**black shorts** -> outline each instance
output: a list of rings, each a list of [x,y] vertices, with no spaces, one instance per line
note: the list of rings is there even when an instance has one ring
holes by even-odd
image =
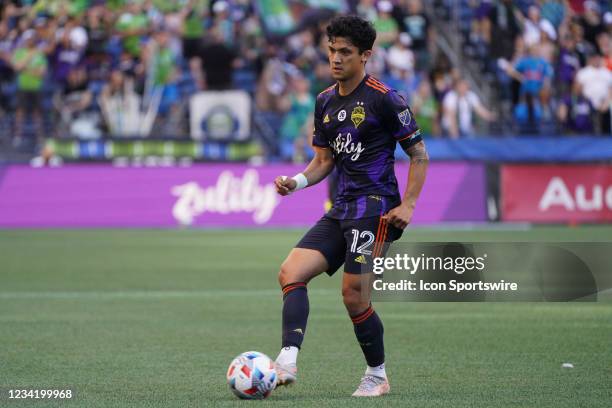
[[[390,243],[400,238],[403,231],[389,224],[379,216],[359,219],[340,220],[323,216],[302,238],[295,247],[316,250],[323,254],[328,263],[329,268],[326,272],[331,276],[345,263],[344,271],[353,274],[360,274],[371,269],[373,258],[384,256]]]

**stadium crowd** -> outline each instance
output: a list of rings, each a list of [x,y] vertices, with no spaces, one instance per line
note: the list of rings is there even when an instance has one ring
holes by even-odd
[[[281,37],[271,35],[254,2],[246,0],[74,0],[0,0],[0,121],[18,146],[25,135],[65,137],[97,138],[102,135],[187,136],[188,97],[201,90],[246,89],[253,97],[255,110],[271,121],[282,141],[294,143],[299,157],[312,127],[313,98],[332,82],[327,69],[325,25],[331,14],[302,12],[302,20],[292,34]],[[511,117],[520,131],[533,134],[549,128],[566,133],[610,133],[610,92],[612,61],[611,29],[612,18],[607,1],[561,0],[436,0],[434,9],[443,13],[426,13],[422,0],[355,0],[346,2],[346,10],[372,20],[378,33],[374,56],[368,63],[368,72],[407,95],[420,126],[426,135],[457,138],[476,134],[475,118],[494,123]],[[478,62],[494,94],[488,101],[480,98],[463,76],[462,67],[454,67],[436,45],[437,32],[433,18],[459,21],[465,54]]]
[[[464,51],[480,62],[482,73],[493,78],[495,100],[500,101],[500,109],[504,116],[511,117],[519,133],[610,134],[611,115],[612,65],[612,14],[609,0],[540,0],[536,1],[486,0],[479,1],[459,0],[452,5],[447,1],[446,11],[451,12],[454,6],[463,37]]]

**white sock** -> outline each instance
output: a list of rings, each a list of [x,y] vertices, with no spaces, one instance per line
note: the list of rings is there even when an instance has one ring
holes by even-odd
[[[295,365],[297,362],[297,358],[299,349],[293,345],[288,347],[283,347],[280,352],[276,360],[279,363],[283,365]]]
[[[385,364],[383,363],[382,365],[374,367],[367,366],[367,368],[365,374],[367,375],[371,375],[382,378],[387,378],[385,368]]]

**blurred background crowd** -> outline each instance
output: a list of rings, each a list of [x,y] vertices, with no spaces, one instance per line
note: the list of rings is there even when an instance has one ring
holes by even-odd
[[[368,63],[368,72],[406,95],[426,137],[454,138],[514,134],[610,134],[612,69],[612,17],[609,1],[577,0],[357,0],[337,1],[229,0],[0,0],[0,135],[2,142],[15,148],[48,138],[153,137],[189,138],[189,98],[200,91],[240,89],[248,92],[253,102],[253,128],[270,142],[290,146],[293,159],[300,160],[306,153],[316,95],[332,83],[327,66],[325,24],[335,13],[356,13],[374,22],[378,35],[373,57]],[[294,18],[294,24],[288,24],[283,13],[269,14],[285,6]]]

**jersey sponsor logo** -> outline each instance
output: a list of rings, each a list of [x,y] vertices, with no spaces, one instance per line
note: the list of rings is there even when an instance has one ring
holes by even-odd
[[[331,144],[332,148],[337,155],[343,153],[351,155],[350,158],[352,161],[356,161],[360,156],[365,149],[361,144],[361,142],[353,143],[351,133],[347,133],[345,137],[341,132],[338,135]]]
[[[326,114],[324,118],[323,123],[325,124],[330,122],[330,119],[328,114]]]
[[[351,114],[351,119],[356,128],[358,128],[361,123],[365,120],[365,110],[363,106],[356,106],[353,110]]]
[[[411,114],[409,108],[406,108],[406,109],[398,114],[398,117],[403,126],[407,126],[411,121]]]
[[[338,120],[340,121],[344,121],[346,118],[346,110],[342,109],[344,110],[341,110],[338,114]]]

